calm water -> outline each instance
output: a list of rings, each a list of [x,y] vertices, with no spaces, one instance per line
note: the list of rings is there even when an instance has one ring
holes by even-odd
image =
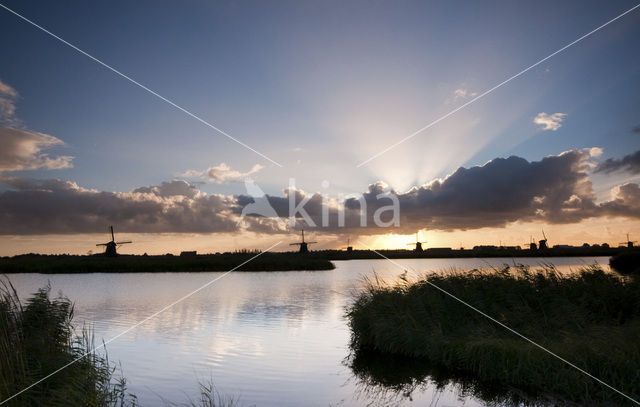
[[[143,405],[161,405],[163,399],[180,403],[197,396],[197,382],[211,379],[222,393],[240,397],[242,405],[273,406],[363,406],[388,403],[392,399],[399,405],[457,406],[484,406],[481,400],[459,396],[458,388],[452,385],[440,390],[429,384],[422,386],[409,397],[387,393],[383,402],[380,393],[365,386],[354,377],[344,361],[349,354],[349,332],[343,314],[365,277],[375,273],[388,280],[396,279],[402,270],[385,260],[336,261],[336,270],[308,272],[234,272],[107,345],[111,360],[120,362],[131,391],[136,394]],[[223,273],[104,274],[62,275],[20,274],[10,276],[22,299],[50,281],[54,293],[61,291],[76,303],[75,323],[92,327],[97,339],[109,340],[131,326]],[[496,267],[516,263],[540,265],[540,259],[403,259],[395,261],[407,269],[418,271]],[[608,265],[608,257],[592,258],[554,258],[550,260],[562,271],[571,271],[588,264]]]

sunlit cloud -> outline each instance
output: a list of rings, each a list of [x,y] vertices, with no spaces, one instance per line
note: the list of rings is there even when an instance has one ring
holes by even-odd
[[[222,163],[218,165],[210,167],[204,171],[192,170],[188,170],[177,175],[178,177],[191,179],[198,178],[205,179],[206,182],[220,184],[243,181],[252,175],[257,173],[265,167],[257,163],[249,170],[245,172],[235,170],[225,163]]]
[[[9,127],[0,127],[0,145],[2,145],[2,149],[0,149],[0,172],[45,169],[53,170],[70,168],[73,166],[72,161],[73,157],[69,156],[62,156],[52,157],[42,151],[52,147],[64,145],[63,141],[55,137],[41,133]]]
[[[556,131],[561,127],[564,119],[567,115],[566,113],[558,113],[548,114],[544,112],[540,112],[533,120],[533,122],[541,127],[541,129],[547,131],[547,130]]]
[[[477,92],[473,92],[468,90],[468,89],[463,88],[459,88],[454,91],[454,100],[463,99],[469,99],[474,97],[477,96]]]
[[[5,83],[0,80],[0,124],[11,125],[15,125],[19,124],[19,120],[15,116],[15,102],[19,95],[17,91],[9,85]]]

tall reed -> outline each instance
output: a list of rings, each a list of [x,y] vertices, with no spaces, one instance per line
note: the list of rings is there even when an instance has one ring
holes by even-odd
[[[526,268],[509,268],[488,272],[473,271],[468,273],[432,274],[412,283],[388,285],[378,280],[369,281],[368,286],[347,311],[353,350],[358,351],[367,350],[424,359],[428,363],[447,369],[471,374],[484,381],[513,386],[532,392],[542,392],[557,395],[567,400],[592,405],[623,405],[632,403],[613,391],[435,288],[432,284],[450,293],[623,392],[637,399],[640,395],[640,284],[632,280],[625,280],[594,267],[589,267],[572,276],[561,276],[552,268],[533,271]]]
[[[96,353],[92,335],[86,329],[77,335],[71,323],[73,316],[73,304],[65,297],[51,298],[49,286],[40,289],[22,305],[14,288],[8,280],[2,279],[0,283],[0,400],[6,400],[46,376],[71,362],[76,361],[45,380],[6,402],[5,406],[116,406],[123,407],[137,405],[135,396],[127,394],[125,378],[114,378],[115,369],[109,362],[107,355]]]

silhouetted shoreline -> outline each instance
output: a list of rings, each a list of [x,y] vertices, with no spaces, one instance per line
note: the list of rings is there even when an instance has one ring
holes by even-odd
[[[310,254],[303,255],[296,253],[264,253],[250,261],[257,253],[245,252],[247,253],[229,253],[205,255],[176,256],[170,255],[149,256],[141,255],[120,255],[116,257],[109,257],[101,255],[47,255],[31,254],[0,258],[0,273],[101,273],[108,272],[112,273],[151,272],[193,272],[226,271],[234,269],[238,271],[279,271],[310,270],[330,270],[335,267],[325,256]]]
[[[27,254],[0,258],[0,273],[82,273],[105,272],[192,272],[227,271],[236,268],[259,252],[244,252],[205,254],[200,255],[188,251],[186,256],[165,255],[119,255],[115,257],[100,255],[59,255]],[[393,259],[430,258],[493,258],[497,257],[514,258],[524,257],[531,258],[614,256],[625,253],[640,253],[639,248],[549,248],[543,251],[537,250],[518,250],[506,248],[489,248],[485,247],[479,250],[427,249],[421,252],[409,250],[320,250],[307,253],[289,252],[274,252],[264,253],[254,259],[239,267],[237,271],[295,271],[330,270],[336,267],[330,261],[339,260],[382,259],[382,256]]]
[[[368,259],[379,259],[383,256],[390,258],[482,258],[509,257],[536,257],[540,258],[553,257],[589,257],[614,256],[621,253],[634,252],[640,252],[639,248],[629,248],[625,247],[611,248],[598,246],[580,247],[556,247],[539,250],[520,249],[509,247],[481,246],[473,249],[429,248],[422,251],[408,250],[355,250],[349,251],[337,250],[315,251],[314,254],[324,254],[331,260]]]

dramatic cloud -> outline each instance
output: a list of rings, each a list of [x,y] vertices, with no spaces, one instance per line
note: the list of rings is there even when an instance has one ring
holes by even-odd
[[[15,125],[20,122],[15,116],[15,102],[18,97],[17,91],[7,84],[6,84],[0,80],[0,124],[11,125]]]
[[[534,119],[533,122],[536,124],[541,126],[542,130],[548,130],[555,131],[559,129],[562,125],[562,123],[567,114],[563,113],[558,113],[548,114],[544,112],[540,112]]]
[[[618,171],[625,171],[632,174],[640,174],[640,150],[639,150],[631,154],[627,155],[620,159],[616,159],[610,158],[603,162],[596,168],[596,172],[612,173]]]
[[[209,167],[206,171],[188,170],[184,173],[178,174],[179,177],[188,178],[199,178],[206,177],[207,181],[218,184],[237,181],[242,181],[251,175],[257,173],[265,167],[257,163],[248,172],[241,172],[233,169],[225,163],[222,163],[216,166]]]
[[[633,183],[627,183],[616,188],[615,196],[613,200],[602,204],[602,207],[608,216],[621,216],[637,218],[640,213],[640,185]]]
[[[60,169],[73,167],[71,162],[73,157],[67,156],[51,157],[42,150],[65,144],[59,139],[49,135],[15,127],[21,127],[21,121],[15,117],[15,102],[18,97],[18,92],[6,83],[0,81],[0,147],[0,173],[12,171],[43,169]]]
[[[72,182],[59,180],[40,180],[5,177],[0,180],[14,189],[0,194],[0,222],[3,226],[0,234],[44,234],[91,233],[102,230],[106,225],[115,224],[121,232],[162,232],[195,233],[227,232],[236,230],[236,223],[232,218],[229,208],[233,206],[233,198],[216,195],[208,196],[192,188],[185,181],[173,181],[156,187],[140,188],[133,191],[122,193],[107,192],[85,189]]]
[[[394,232],[409,233],[422,229],[443,230],[448,231],[503,226],[516,221],[539,221],[549,223],[571,223],[595,216],[624,216],[640,218],[639,206],[633,203],[629,186],[615,201],[597,205],[587,171],[595,165],[591,159],[602,153],[599,148],[574,150],[533,162],[517,157],[495,159],[482,166],[470,168],[461,168],[443,180],[437,180],[429,184],[414,188],[406,193],[396,194],[380,182],[373,185],[359,198],[346,199],[344,211],[344,229],[360,229],[359,233],[382,233],[381,229],[376,227],[373,217],[376,211],[393,203],[386,196],[395,195],[399,202],[400,225]],[[268,196],[269,202],[280,216],[288,217],[291,193],[296,206],[305,201],[304,208],[314,224],[326,230],[335,231],[341,228],[338,224],[338,205],[329,199],[329,205],[323,204],[323,197],[319,194],[307,194],[298,190],[285,190],[284,197]],[[238,204],[242,207],[252,201],[250,197],[238,196]],[[361,207],[366,208],[365,217],[366,228],[361,228]],[[298,216],[299,221],[304,221],[303,216]]]
[[[499,158],[477,167],[459,169],[444,179],[431,182],[398,195],[381,182],[371,185],[366,192],[339,202],[337,197],[310,194],[294,188],[285,190],[282,196],[207,195],[185,181],[176,180],[121,193],[85,189],[69,181],[53,180],[37,180],[4,176],[0,181],[11,189],[0,194],[0,234],[88,233],[103,229],[105,225],[116,224],[122,232],[214,233],[246,230],[271,234],[287,232],[284,222],[274,217],[289,218],[291,202],[302,209],[295,213],[298,229],[311,220],[318,232],[374,234],[389,232],[410,233],[423,229],[450,231],[503,226],[516,221],[536,221],[554,224],[579,222],[585,218],[619,216],[640,219],[640,188],[636,183],[618,186],[610,202],[596,203],[588,173],[593,166],[593,157],[599,155],[599,148],[570,151],[531,162],[519,157]],[[382,211],[395,201],[399,204],[399,225],[391,225],[392,211]],[[255,199],[265,199],[273,211],[252,214],[250,209],[266,203]],[[375,213],[382,222],[389,222],[390,228],[380,228],[375,221]]]
[[[71,162],[74,157],[66,156],[51,157],[47,154],[41,151],[45,149],[64,144],[60,139],[46,134],[25,130],[8,127],[0,127],[0,145],[2,145],[2,149],[0,149],[0,172],[38,169],[42,168],[47,169],[61,169],[73,167]]]

